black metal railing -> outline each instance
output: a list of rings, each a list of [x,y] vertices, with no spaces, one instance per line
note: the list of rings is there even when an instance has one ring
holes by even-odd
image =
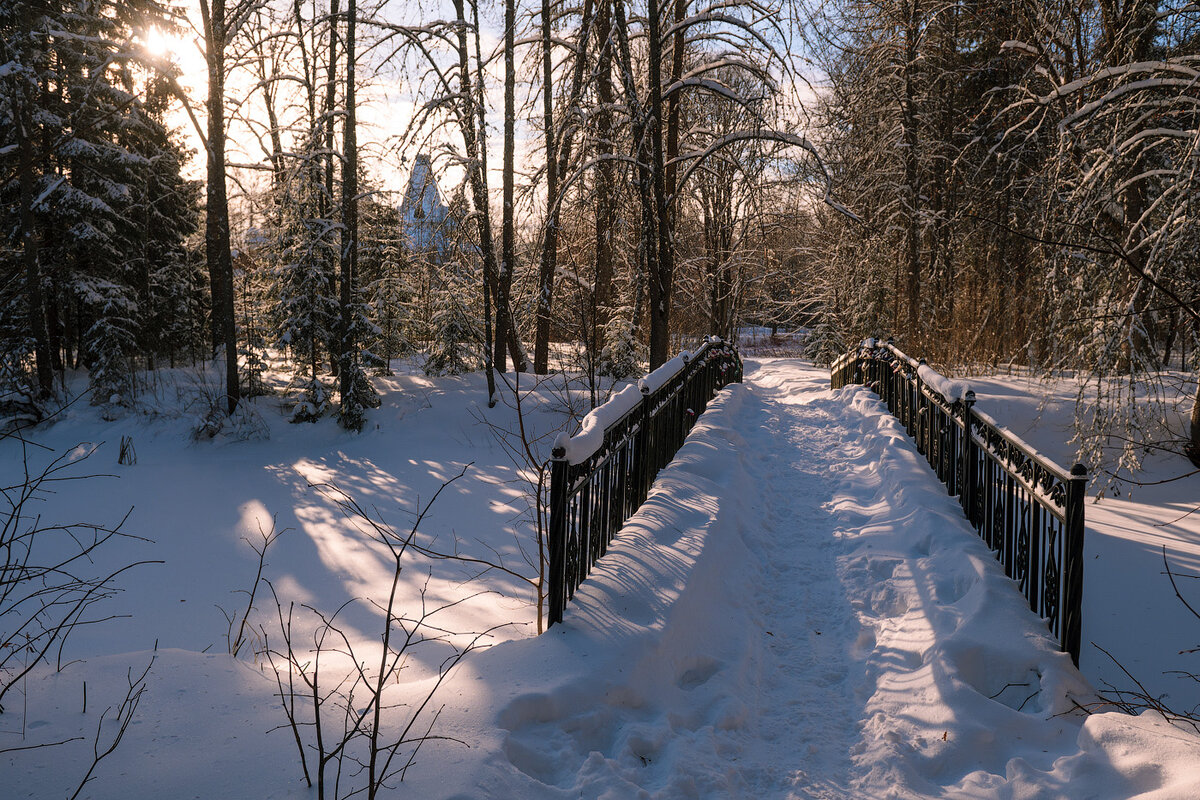
[[[1064,650],[1079,664],[1082,625],[1081,614],[1083,576],[1084,502],[1088,477],[1086,467],[1077,463],[1069,472],[1039,453],[986,414],[975,409],[975,395],[970,390],[948,397],[925,380],[937,375],[924,372],[924,362],[911,359],[892,344],[869,340],[837,359],[830,370],[833,389],[857,383],[875,391],[906,430],[952,496],[957,495],[967,518],[1001,563],[1007,575],[1016,581],[1034,612],[1045,619]],[[947,383],[938,381],[944,391]]]
[[[593,449],[587,442],[578,453],[569,445],[581,438],[556,442],[551,461],[550,514],[548,541],[548,625],[561,622],[566,604],[627,519],[644,503],[657,473],[670,462],[712,397],[728,383],[742,381],[742,362],[733,346],[713,337],[697,351],[665,369],[680,368],[668,378],[657,372],[639,382],[640,397],[616,396],[611,402],[630,406],[604,428],[602,438]]]

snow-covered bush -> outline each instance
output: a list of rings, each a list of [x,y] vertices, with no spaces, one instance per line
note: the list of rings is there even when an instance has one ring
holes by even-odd
[[[45,410],[37,399],[37,393],[33,377],[26,367],[28,347],[19,349],[10,346],[0,348],[0,434],[15,428],[38,423],[44,418]]]
[[[478,360],[473,348],[467,343],[466,339],[470,332],[470,326],[458,315],[451,312],[435,316],[435,329],[438,335],[431,344],[428,355],[423,367],[425,374],[432,376],[449,375],[456,375],[471,371],[478,367]]]
[[[466,305],[462,295],[456,295],[450,292],[443,292],[434,310],[432,322],[434,338],[430,344],[424,370],[427,375],[457,375],[477,369],[480,365],[477,343],[483,340],[482,332]]]
[[[227,436],[237,441],[266,440],[270,438],[270,430],[254,402],[244,397],[228,418],[225,430]]]
[[[379,336],[379,329],[368,319],[366,306],[361,302],[354,302],[349,308],[349,326],[343,346],[348,349],[351,357],[342,359],[341,368],[346,374],[340,376],[343,386],[349,385],[349,390],[343,389],[338,413],[340,426],[348,430],[361,431],[364,423],[366,410],[380,407],[381,401],[379,395],[371,383],[364,369],[364,363],[378,362],[379,358],[365,349],[365,344]],[[361,301],[362,293],[357,291],[356,297]]]
[[[327,414],[331,405],[329,393],[323,382],[318,378],[312,378],[304,386],[301,394],[294,406],[288,421],[295,423],[314,422]]]
[[[380,407],[381,401],[379,395],[375,390],[360,363],[355,363],[350,366],[350,390],[342,396],[338,412],[339,425],[348,430],[361,431],[365,420],[366,410]]]
[[[804,356],[819,365],[826,366],[830,364],[847,350],[846,343],[825,315],[822,316],[807,338],[805,343]]]
[[[91,399],[92,405],[129,406],[133,399],[131,359],[138,349],[136,316],[138,311],[137,306],[123,287],[105,280],[81,282],[80,288],[84,300],[96,316],[96,320],[87,331],[84,338],[89,356]]]
[[[632,320],[633,309],[627,306],[623,306],[614,310],[603,329],[603,343],[600,359],[600,373],[617,380],[622,380],[641,374],[641,364],[647,356],[644,345],[637,339],[635,326]]]
[[[201,374],[195,381],[186,408],[192,419],[189,435],[193,442],[216,438],[219,434],[238,441],[270,438],[269,428],[252,401],[246,398],[239,402],[232,414],[228,414],[228,400],[219,381],[206,374]],[[221,363],[219,353],[215,363]]]

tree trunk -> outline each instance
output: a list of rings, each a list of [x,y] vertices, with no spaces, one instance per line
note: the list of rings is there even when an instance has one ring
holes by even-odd
[[[599,354],[603,341],[603,329],[607,323],[612,300],[612,286],[614,271],[613,231],[617,218],[614,196],[616,179],[615,162],[613,158],[613,144],[614,130],[612,112],[615,102],[615,95],[612,79],[612,23],[610,0],[600,0],[597,10],[597,44],[598,48],[596,89],[599,106],[595,114],[597,153],[595,212],[595,256],[593,352]]]
[[[908,220],[908,229],[906,238],[905,287],[907,303],[906,330],[914,337],[920,333],[921,281],[921,265],[920,261],[922,232],[920,206],[922,202],[918,150],[918,134],[917,93],[914,74],[919,54],[920,6],[919,0],[915,0],[906,8],[904,56],[904,84],[901,102],[901,118],[905,143],[903,159],[905,178],[906,209]]]
[[[678,155],[680,130],[681,96],[680,91],[674,91],[667,100],[665,186],[666,198],[669,205],[668,216],[663,222],[673,243],[675,228],[675,211],[678,201],[674,196],[676,192],[677,166],[673,161]],[[673,38],[671,68],[667,86],[675,85],[682,77],[686,39],[682,23],[686,19],[688,0],[675,0],[673,10],[673,24],[676,28]]]
[[[53,394],[53,372],[50,359],[49,336],[39,262],[39,242],[33,207],[35,201],[36,163],[33,145],[32,98],[25,97],[19,100],[20,106],[15,115],[15,131],[18,142],[19,164],[20,237],[25,277],[25,289],[29,329],[34,342],[34,357],[39,399]]]
[[[627,19],[623,0],[613,0],[613,17],[618,49],[618,68],[632,121],[632,132],[636,150],[637,187],[641,216],[641,238],[639,246],[639,268],[634,277],[635,326],[641,323],[646,298],[644,287],[648,286],[652,306],[655,298],[657,279],[660,273],[657,222],[659,218],[655,212],[653,156],[647,152],[651,147],[647,130],[650,114],[641,104],[634,75]],[[654,345],[655,330],[654,310],[651,310],[651,368],[656,367]],[[669,334],[663,329],[659,331],[664,340],[659,345],[659,365],[665,358]],[[657,36],[651,36],[652,50],[661,58],[661,42]],[[652,57],[652,83],[660,74]],[[652,0],[656,14],[658,4]]]
[[[352,319],[357,268],[358,206],[356,115],[356,55],[355,50],[356,0],[348,0],[346,11],[346,71],[344,97],[345,106],[343,136],[342,183],[342,219],[340,297],[339,365],[340,395],[343,405],[353,389],[358,343],[353,340]]]
[[[496,337],[493,361],[499,372],[506,372],[506,339],[511,320],[503,311],[514,267],[515,251],[514,195],[515,173],[514,157],[515,145],[515,50],[516,0],[505,0],[505,6],[503,115],[502,214],[502,232],[501,255],[497,287],[497,304]]]
[[[276,214],[272,222],[277,227],[281,222],[281,194],[285,180],[284,169],[284,156],[281,130],[276,105],[279,78],[278,62],[269,56],[265,43],[261,40],[254,43],[256,66],[265,111],[268,121],[268,135],[270,146],[269,158],[272,171],[272,187],[273,191],[272,204],[275,208]],[[268,30],[268,25],[259,12],[257,16],[257,24],[260,30]],[[299,43],[303,51],[303,36],[298,36]],[[297,30],[299,30],[299,19],[297,19]],[[304,76],[307,80],[307,69]]]
[[[224,94],[226,33],[225,0],[213,0],[210,13],[204,14],[208,84],[207,106],[208,130],[205,243],[212,298],[212,330],[214,353],[223,346],[225,350],[227,413],[233,414],[240,399],[234,301],[233,271],[226,180],[225,155]],[[207,9],[207,3],[202,2],[202,12]]]
[[[657,252],[653,267],[648,270],[650,289],[650,370],[668,361],[670,345],[670,316],[674,266],[664,162],[662,78],[661,73],[662,45],[659,0],[649,0],[648,7],[649,30],[648,35],[650,99],[649,103],[650,173],[652,179],[653,201],[651,212],[656,219],[656,241],[647,243]]]
[[[548,355],[554,275],[556,269],[558,237],[558,166],[553,115],[552,35],[550,0],[542,0],[541,17],[543,89],[543,128],[546,154],[547,210],[539,274],[538,295],[536,302],[536,319],[534,373],[544,375],[548,370]],[[577,63],[583,62],[585,55],[582,32],[576,56]]]
[[[569,165],[575,133],[582,124],[578,106],[583,95],[589,42],[593,20],[593,0],[584,0],[578,39],[576,43],[571,87],[565,106],[566,111],[561,136],[556,133],[553,117],[553,97],[551,6],[549,0],[542,1],[543,87],[543,120],[547,159],[547,210],[539,277],[534,367],[536,374],[545,374],[548,370],[548,353],[554,278],[556,273],[562,198],[559,193],[559,176],[565,173]]]
[[[483,289],[485,313],[485,332],[484,355],[489,407],[493,406],[496,393],[493,356],[493,342],[491,316],[491,300],[496,269],[494,244],[491,229],[484,157],[475,121],[482,118],[482,109],[477,107],[479,96],[472,84],[471,58],[467,37],[467,24],[464,0],[453,0],[456,16],[457,45],[459,65],[460,100],[463,104],[459,118],[468,161],[467,172],[477,224],[483,270]]]
[[[318,202],[318,212],[322,220],[331,220],[333,216],[335,154],[335,123],[337,75],[337,21],[339,17],[339,0],[330,0],[329,25],[329,46],[326,79],[326,92],[322,123],[325,141],[324,167],[325,189]],[[331,372],[335,375],[340,375],[340,337],[335,333],[327,343]],[[329,279],[328,284],[332,289],[337,283],[337,265],[330,261],[327,266]]]

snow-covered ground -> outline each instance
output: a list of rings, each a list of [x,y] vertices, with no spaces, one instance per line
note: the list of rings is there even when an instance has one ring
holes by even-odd
[[[528,584],[494,570],[481,580],[493,593],[456,607],[438,620],[450,631],[470,632],[515,620],[462,662],[436,696],[437,734],[459,740],[428,742],[393,795],[432,798],[917,798],[1190,798],[1200,783],[1200,736],[1152,717],[1077,710],[1096,701],[1087,679],[1061,654],[894,422],[864,388],[828,391],[828,373],[796,360],[748,361],[745,385],[729,387],[710,407],[654,491],[568,607],[565,623],[536,638]],[[483,408],[479,376],[436,380],[407,376],[380,380],[385,402],[363,435],[344,434],[330,422],[292,427],[265,401],[270,440],[186,443],[180,420],[131,417],[108,424],[83,407],[33,437],[60,453],[83,441],[108,441],[80,468],[118,476],[60,484],[41,510],[49,519],[115,522],[133,505],[126,529],[153,542],[126,542],[113,561],[160,559],[127,573],[105,613],[132,615],[77,631],[57,673],[41,669],[24,681],[0,718],[0,749],[84,736],[64,747],[0,754],[0,796],[66,797],[90,762],[91,738],[101,716],[159,649],[135,721],[81,796],[100,798],[310,798],[263,659],[227,655],[227,618],[252,582],[259,525],[290,528],[268,552],[267,574],[282,597],[331,612],[349,597],[380,597],[391,578],[387,555],[309,483],[333,482],[399,529],[448,477],[475,463],[439,497],[421,531],[466,553],[497,558],[526,576],[519,538],[529,541],[518,474],[482,418],[511,429],[512,410]],[[1156,591],[1164,577],[1147,569],[1107,588],[1134,538],[1100,531],[1089,510],[1089,570],[1086,575],[1085,639],[1121,648],[1130,636],[1176,651],[1195,643],[1196,623],[1170,616],[1178,602]],[[404,571],[404,602],[453,599],[479,590],[459,565],[416,559]],[[432,656],[412,662],[388,697],[399,704],[420,696],[432,681]],[[561,392],[529,397],[535,429],[549,433],[561,418]],[[360,605],[351,609],[346,624],[355,646],[369,647],[379,614]],[[118,467],[116,441],[132,435],[139,463]],[[12,440],[0,443],[4,484],[19,465]],[[1181,521],[1158,536],[1187,538],[1195,522]],[[1097,685],[1096,660],[1085,652],[1084,672]],[[43,463],[53,455],[34,447],[30,459]]]

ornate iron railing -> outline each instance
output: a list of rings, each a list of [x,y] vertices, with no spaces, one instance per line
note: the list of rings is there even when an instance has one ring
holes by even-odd
[[[830,371],[834,390],[849,384],[862,384],[875,391],[899,421],[952,495],[957,495],[968,519],[1027,598],[1032,610],[1043,618],[1075,664],[1079,663],[1082,624],[1081,615],[1083,575],[1084,501],[1088,476],[1085,466],[1076,463],[1069,472],[1041,454],[975,407],[974,393],[935,374],[888,342],[870,340],[835,361]]]
[[[561,437],[552,450],[548,544],[548,625],[561,622],[566,605],[626,520],[644,503],[658,471],[670,462],[712,397],[728,383],[742,381],[742,362],[734,347],[713,337],[693,354],[682,354],[592,412],[575,438]]]

